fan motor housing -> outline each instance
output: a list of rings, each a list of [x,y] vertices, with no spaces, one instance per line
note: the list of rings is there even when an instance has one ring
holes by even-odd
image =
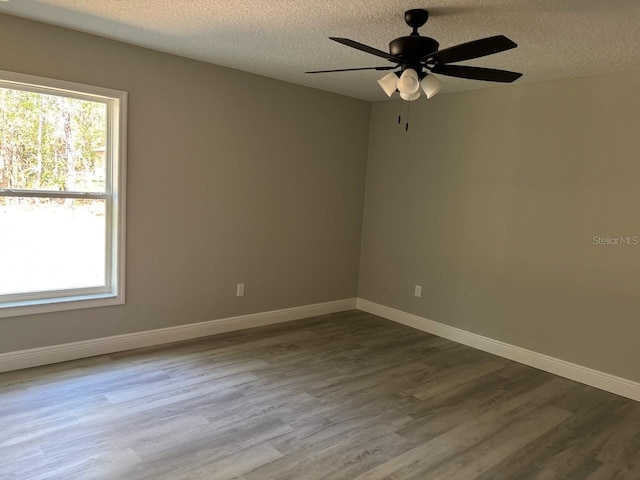
[[[409,36],[405,36],[394,39],[389,44],[389,54],[408,60],[418,61],[422,59],[427,55],[431,53],[435,53],[439,48],[439,42],[429,37],[413,35]]]

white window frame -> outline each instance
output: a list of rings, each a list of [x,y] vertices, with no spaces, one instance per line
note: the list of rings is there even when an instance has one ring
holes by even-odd
[[[0,189],[0,197],[24,197],[90,199],[101,199],[105,201],[106,245],[105,286],[41,292],[30,292],[22,294],[0,295],[0,318],[49,312],[125,304],[125,218],[127,93],[122,91],[0,70],[0,87],[37,93],[58,95],[106,104],[107,113],[107,145],[105,157],[106,186],[104,193],[70,192],[31,190]]]

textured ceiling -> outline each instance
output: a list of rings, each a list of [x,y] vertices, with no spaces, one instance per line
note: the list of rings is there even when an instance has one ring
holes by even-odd
[[[640,69],[640,0],[433,0],[427,1],[377,0],[69,0],[1,0],[0,12],[20,16],[95,34],[154,49],[372,101],[387,98],[374,81],[384,72],[358,72],[304,75],[305,70],[385,65],[385,61],[328,40],[328,36],[346,37],[386,51],[389,40],[410,33],[403,19],[403,12],[410,8],[428,8],[432,16],[420,32],[438,40],[442,48],[483,37],[504,34],[520,45],[518,49],[464,63],[524,72],[518,83]],[[440,76],[446,85],[444,92],[491,86],[496,84]]]

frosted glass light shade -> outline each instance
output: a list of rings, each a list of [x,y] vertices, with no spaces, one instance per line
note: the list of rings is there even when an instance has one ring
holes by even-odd
[[[404,100],[409,101],[413,101],[419,98],[420,96],[420,92],[419,90],[411,94],[408,95],[401,92],[400,95],[400,97]]]
[[[420,87],[420,84],[417,72],[414,70],[409,68],[404,71],[400,77],[397,83],[397,87],[400,92],[406,95],[411,95],[418,91]]]
[[[443,85],[443,84],[438,78],[431,74],[428,74],[421,82],[421,86],[424,92],[428,99],[432,98],[435,94],[439,92]]]
[[[377,81],[380,86],[390,98],[397,88],[398,78],[395,73],[389,73]]]

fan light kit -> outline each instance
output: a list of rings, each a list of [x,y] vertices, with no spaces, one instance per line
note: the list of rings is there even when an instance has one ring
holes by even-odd
[[[499,35],[476,40],[440,50],[438,42],[432,38],[420,35],[417,30],[427,22],[429,15],[428,11],[423,9],[413,9],[405,12],[404,18],[407,25],[413,29],[410,35],[397,38],[389,42],[389,53],[346,38],[328,37],[333,41],[385,59],[393,63],[393,66],[366,67],[331,70],[311,71],[306,73],[324,73],[369,70],[396,70],[377,80],[380,87],[390,98],[397,90],[401,99],[411,102],[419,98],[422,90],[427,99],[432,98],[444,85],[434,74],[477,80],[510,83],[521,77],[522,73],[486,68],[450,64],[494,54],[515,48],[517,44],[505,36]]]

